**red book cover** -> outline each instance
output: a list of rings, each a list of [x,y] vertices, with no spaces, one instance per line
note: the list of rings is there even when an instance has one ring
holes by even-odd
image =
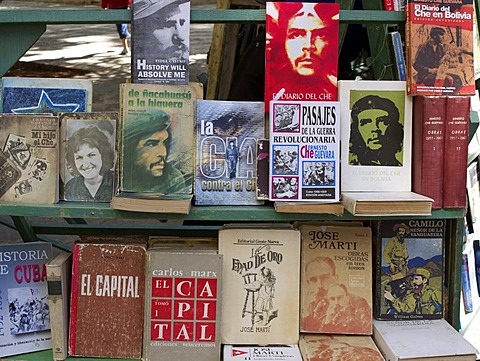
[[[145,266],[146,248],[145,244],[108,243],[78,243],[74,245],[71,293],[69,344],[69,354],[73,356],[119,358],[141,358],[142,352],[145,282]]]
[[[445,149],[444,176],[444,186],[443,184],[444,193],[443,208],[464,208],[466,205],[466,180],[467,174],[466,170],[468,159],[469,127],[470,101],[470,97],[447,97],[446,116]]]
[[[314,101],[333,101],[337,99],[338,47],[339,21],[339,4],[329,3],[273,2],[266,2],[266,61],[265,98],[267,102],[275,98],[279,100]],[[268,102],[265,109],[269,109]]]
[[[383,0],[384,8],[384,10],[393,11],[395,10],[394,4],[394,0]]]
[[[432,208],[437,209],[442,208],[443,204],[443,178],[444,156],[446,97],[422,96],[414,97],[413,134],[413,166],[412,183],[414,192],[427,196],[433,199]]]
[[[475,91],[475,83],[473,59],[473,25],[474,9],[472,0],[461,0],[453,2],[449,0],[439,0],[427,3],[421,0],[408,0],[406,11],[406,42],[407,64],[407,91],[409,95],[473,95]]]

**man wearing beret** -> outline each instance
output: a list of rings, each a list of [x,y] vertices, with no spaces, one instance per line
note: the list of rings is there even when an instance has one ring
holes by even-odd
[[[442,295],[440,291],[430,286],[429,282],[431,275],[427,269],[419,267],[415,270],[412,281],[413,285],[413,295],[417,301],[416,310],[416,314],[429,315],[437,314],[441,314],[443,310]]]
[[[164,193],[164,194],[179,193],[191,193],[191,188],[186,180],[186,176],[182,172],[169,162],[169,158],[172,142],[171,118],[169,114],[159,109],[158,112],[146,119],[139,119],[133,122],[129,122],[124,130],[124,170],[130,167],[123,175],[123,188],[130,191]]]
[[[402,166],[403,161],[402,157],[404,132],[403,126],[400,122],[400,117],[398,108],[392,100],[375,95],[368,95],[357,100],[352,107],[351,114],[349,160],[349,165]]]

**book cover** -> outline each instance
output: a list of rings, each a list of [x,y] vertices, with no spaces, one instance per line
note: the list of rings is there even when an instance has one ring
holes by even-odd
[[[478,240],[474,240],[473,243],[474,263],[474,267],[475,271],[477,288],[478,294],[480,297],[480,241]]]
[[[330,3],[284,2],[266,2],[266,33],[267,38],[265,56],[265,100],[268,111],[268,102],[272,100],[301,101],[337,101],[337,90],[339,26],[339,4]]]
[[[446,115],[445,124],[446,122],[445,138],[443,190],[444,194],[443,203],[443,208],[466,208],[466,181],[467,175],[465,169],[468,162],[469,127],[470,121],[470,97],[458,96],[447,98]]]
[[[341,141],[343,145],[341,152],[341,186],[342,192],[351,191],[411,191],[412,156],[411,151],[412,123],[412,98],[406,96],[405,82],[399,81],[357,81],[341,80],[339,84],[339,94],[341,106]]]
[[[473,312],[473,307],[472,290],[470,278],[469,266],[468,255],[462,252],[461,276],[461,288],[463,304],[464,308],[464,312],[467,313]]]
[[[406,81],[406,68],[405,57],[403,47],[402,37],[399,31],[390,31],[389,34],[389,38],[391,49],[391,51],[393,54],[394,67],[396,72],[396,80]]]
[[[340,198],[340,110],[339,102],[323,102],[271,101],[269,114],[270,144],[270,179],[269,186],[270,200],[277,201],[293,201],[338,202]]]
[[[102,113],[93,113],[63,113],[59,115],[61,136],[60,149],[60,187],[59,191],[61,200],[70,201],[111,202],[114,189],[114,169],[117,151],[116,144],[116,135],[118,116],[118,112]]]
[[[0,201],[7,202],[36,203],[45,203],[50,204],[58,202],[58,173],[59,151],[59,121],[57,116],[34,114],[28,115],[6,114],[0,114]]]
[[[132,82],[148,84],[159,83],[186,85],[189,81],[190,20],[190,1],[184,0],[153,0],[146,2],[142,0],[132,0],[132,59],[131,72]]]
[[[50,310],[52,352],[54,360],[66,360],[68,353],[68,339],[70,292],[72,265],[72,254],[69,252],[61,252],[54,256],[46,265],[48,292],[48,302]]]
[[[39,78],[17,77],[3,77],[1,80],[1,94],[0,109],[2,113],[13,113],[17,114],[34,113],[48,113],[56,115],[62,112],[87,112],[92,110],[93,84],[92,80],[86,79],[60,78]]]
[[[395,0],[383,0],[383,6],[384,10],[390,11],[394,11],[395,9],[395,8],[394,4]]]
[[[375,241],[377,245],[375,285],[376,292],[374,312],[376,319],[384,320],[407,319],[438,319],[444,316],[443,290],[444,266],[444,250],[446,234],[446,221],[442,219],[433,220],[425,219],[399,219],[397,220],[382,220],[377,224]]]
[[[467,168],[467,176],[466,181],[468,201],[468,212],[470,217],[471,227],[473,232],[478,226],[480,219],[480,184],[478,174],[479,169],[477,160],[474,160]]]
[[[310,333],[345,334],[360,335],[370,335],[372,331],[373,304],[372,299],[372,233],[369,227],[348,226],[310,225],[300,225],[301,237],[301,273],[300,280],[301,284],[300,303],[300,331]]]
[[[298,343],[299,328],[300,231],[288,228],[258,227],[253,225],[237,228],[233,225],[219,230],[219,253],[224,256],[223,271],[223,293],[222,324],[221,335],[223,344],[256,344],[263,345],[294,344]]]
[[[259,200],[269,200],[269,160],[270,154],[269,139],[257,139],[257,156],[256,173],[257,177],[256,182],[256,198]]]
[[[147,276],[143,360],[148,361],[159,361],[182,360],[193,359],[201,361],[209,361],[220,360],[221,349],[220,338],[220,328],[222,297],[222,256],[215,253],[208,254],[199,250],[187,250],[177,251],[164,249],[151,248],[147,252],[146,278]]]
[[[265,125],[264,102],[225,101],[211,100],[198,100],[196,104],[196,153],[194,201],[196,205],[258,205],[264,203],[256,200],[256,184],[257,140],[265,137]]]
[[[257,346],[247,346],[225,345],[223,347],[223,361],[285,361],[283,360],[292,361],[303,361],[298,345],[294,344],[294,345],[263,346],[255,345]]]
[[[374,342],[371,336],[363,335],[350,336],[345,335],[309,334],[301,334],[299,344],[300,350],[303,357],[303,361],[330,361],[347,360],[384,361],[384,359]]]
[[[475,91],[475,81],[473,57],[473,28],[474,8],[472,0],[462,0],[456,1],[440,0],[433,3],[426,3],[420,0],[406,0],[406,40],[407,76],[407,91],[409,95],[473,95]]]
[[[69,355],[87,357],[128,358],[141,358],[144,321],[145,295],[145,276],[146,244],[124,243],[120,242],[100,243],[91,242],[85,243],[78,242],[73,247],[71,297],[69,332]]]
[[[433,199],[413,192],[377,192],[374,191],[370,192],[346,192],[342,193],[342,198],[341,202],[345,209],[353,215],[385,216],[386,215],[395,216],[431,215]]]
[[[121,100],[120,113],[120,158],[119,177],[120,191],[127,192],[138,192],[172,194],[193,194],[194,148],[195,102],[202,94],[201,84],[195,82],[188,85],[148,84],[136,84],[126,83],[120,85],[120,96]]]
[[[476,361],[476,350],[461,334],[444,319],[437,320],[384,321],[373,320],[373,338],[382,354],[387,360],[398,361],[414,360],[423,361],[431,360],[460,361]]]
[[[447,98],[439,96],[418,96],[414,98],[413,113],[413,147],[412,162],[413,166],[412,175],[412,190],[417,193],[427,196],[433,199],[432,209],[439,209],[443,207],[443,191],[445,140],[445,126],[446,106]]]
[[[1,278],[0,287],[0,357],[37,351],[51,348],[50,313],[47,296],[47,273],[45,264],[53,257],[52,244],[45,242],[29,242],[27,243],[0,243],[0,274]]]

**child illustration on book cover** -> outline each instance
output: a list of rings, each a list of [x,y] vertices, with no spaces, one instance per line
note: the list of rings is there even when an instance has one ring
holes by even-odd
[[[379,255],[382,259],[381,261],[380,290],[379,294],[380,302],[378,306],[380,319],[408,319],[441,318],[443,314],[443,294],[442,290],[443,268],[443,252],[444,220],[439,220],[432,224],[419,221],[386,221],[382,226],[381,251]]]

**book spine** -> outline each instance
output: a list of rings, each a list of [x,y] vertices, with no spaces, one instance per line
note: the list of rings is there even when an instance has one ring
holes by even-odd
[[[406,79],[406,69],[405,60],[402,42],[401,35],[398,31],[394,31],[390,33],[395,61],[395,67],[397,72],[398,80],[405,81]]]
[[[464,254],[462,256],[461,275],[462,293],[464,305],[465,313],[469,313],[473,311],[473,305],[471,285],[469,275],[468,255]]]
[[[434,200],[431,208],[440,209],[443,205],[444,152],[445,138],[445,125],[446,97],[425,97],[419,96],[414,98],[413,135],[413,176],[412,183],[414,192],[430,197]]]
[[[78,283],[78,270],[80,258],[80,248],[78,245],[74,245],[73,251],[72,266],[71,290],[70,309],[69,341],[69,355],[75,355],[76,351],[76,342],[77,320],[78,293],[79,286]]]
[[[384,10],[390,11],[394,11],[395,9],[394,4],[394,0],[383,0]]]
[[[446,126],[445,137],[443,190],[444,194],[443,201],[443,208],[466,208],[466,182],[467,174],[466,169],[468,158],[469,128],[470,97],[460,96],[447,97],[446,108],[446,117],[445,122]]]
[[[411,95],[414,91],[412,87],[413,80],[412,47],[412,42],[411,37],[412,33],[411,26],[411,14],[414,5],[411,0],[406,0],[405,17],[405,47],[406,69],[406,83],[407,95]]]
[[[48,297],[51,319],[52,352],[54,360],[64,360],[67,356],[67,351],[65,348],[65,344],[66,336],[64,332],[64,324],[63,301],[64,297],[62,290],[61,269],[57,266],[51,266],[47,264],[47,275]]]

